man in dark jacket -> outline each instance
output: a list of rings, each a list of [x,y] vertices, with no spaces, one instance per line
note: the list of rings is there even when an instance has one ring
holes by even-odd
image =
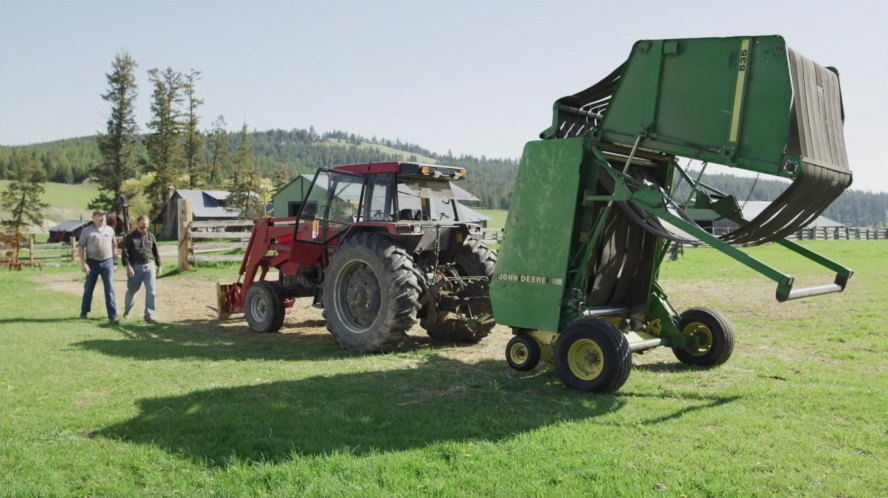
[[[156,323],[155,316],[156,305],[155,301],[156,293],[156,275],[160,273],[161,263],[155,237],[148,232],[149,222],[148,217],[143,215],[137,219],[137,229],[126,235],[123,240],[122,260],[127,270],[128,279],[125,300],[125,318],[129,318],[133,307],[134,297],[144,282],[146,294],[144,318],[147,323]]]

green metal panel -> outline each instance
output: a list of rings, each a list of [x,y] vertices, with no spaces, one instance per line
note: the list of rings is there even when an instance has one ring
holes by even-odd
[[[583,156],[582,139],[529,142],[524,149],[502,243],[499,250],[494,281],[491,286],[491,299],[497,322],[508,326],[553,331],[558,330],[562,300],[567,279],[578,200]]]
[[[792,85],[785,41],[779,36],[744,37],[641,41],[635,44],[601,126],[605,140],[629,143],[638,135],[645,135],[641,146],[773,174],[789,175],[782,170],[786,146],[790,132],[792,97]]]

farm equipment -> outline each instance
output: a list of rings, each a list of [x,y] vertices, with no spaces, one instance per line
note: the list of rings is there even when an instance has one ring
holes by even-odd
[[[513,327],[514,336],[506,347],[506,361],[516,370],[531,370],[541,360],[550,361],[566,386],[594,393],[615,392],[625,383],[632,368],[631,353],[669,346],[680,362],[706,368],[727,362],[734,348],[734,332],[729,320],[709,308],[694,308],[678,314],[657,281],[660,265],[672,244],[703,242],[776,282],[778,302],[842,291],[852,274],[851,270],[784,238],[813,220],[852,183],[842,131],[844,115],[837,71],[819,66],[788,47],[781,36],[750,37],[638,41],[626,62],[597,84],[555,102],[552,125],[524,149],[490,294],[496,322]],[[678,157],[718,164],[793,180],[784,193],[751,221],[743,218],[737,199],[708,186],[680,166]],[[793,290],[793,277],[756,260],[735,246],[775,243],[836,273],[833,284]],[[738,228],[716,238],[688,217],[687,208],[707,211],[714,217],[732,220]],[[692,187],[692,196],[682,203],[671,197],[678,176]]]
[[[238,283],[218,286],[219,311],[223,314],[243,312],[252,331],[272,332],[282,328],[285,312],[299,297],[312,297],[314,306],[323,307],[328,329],[344,349],[365,353],[394,349],[407,338],[407,333],[417,321],[434,338],[465,342],[480,342],[495,324],[490,314],[488,290],[497,257],[481,240],[480,226],[462,221],[462,207],[457,201],[474,198],[453,183],[466,178],[466,170],[454,167],[397,162],[339,166],[317,171],[295,218],[257,219],[240,268]],[[270,269],[277,269],[277,281],[266,280]]]

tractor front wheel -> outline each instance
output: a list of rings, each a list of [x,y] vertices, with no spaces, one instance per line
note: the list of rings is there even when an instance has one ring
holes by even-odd
[[[713,367],[725,363],[730,357],[733,351],[735,339],[733,327],[727,319],[717,311],[707,308],[691,308],[680,315],[679,327],[688,342],[684,348],[673,348],[673,353],[682,363],[704,367]]]
[[[627,339],[621,331],[606,321],[594,319],[575,321],[560,334],[555,346],[555,362],[556,372],[567,387],[594,393],[611,393],[617,391],[627,380],[632,367],[631,353]]]
[[[328,329],[344,349],[361,353],[371,353],[395,349],[405,340],[408,331],[417,321],[420,289],[413,259],[405,251],[383,235],[374,233],[363,233],[346,240],[336,251],[325,275],[322,297]]]
[[[539,343],[531,337],[524,335],[516,335],[507,343],[506,350],[506,360],[510,367],[518,371],[527,371],[531,370],[537,366],[541,357],[541,349]]]
[[[285,311],[282,294],[275,284],[265,281],[258,281],[251,284],[246,294],[245,305],[245,318],[251,330],[260,333],[274,332],[280,329],[284,320]]]

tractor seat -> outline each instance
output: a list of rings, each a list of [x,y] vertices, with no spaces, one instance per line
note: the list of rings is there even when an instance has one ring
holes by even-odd
[[[421,210],[417,209],[401,209],[399,212],[399,220],[409,220],[413,221],[413,220],[417,221],[421,220]]]

